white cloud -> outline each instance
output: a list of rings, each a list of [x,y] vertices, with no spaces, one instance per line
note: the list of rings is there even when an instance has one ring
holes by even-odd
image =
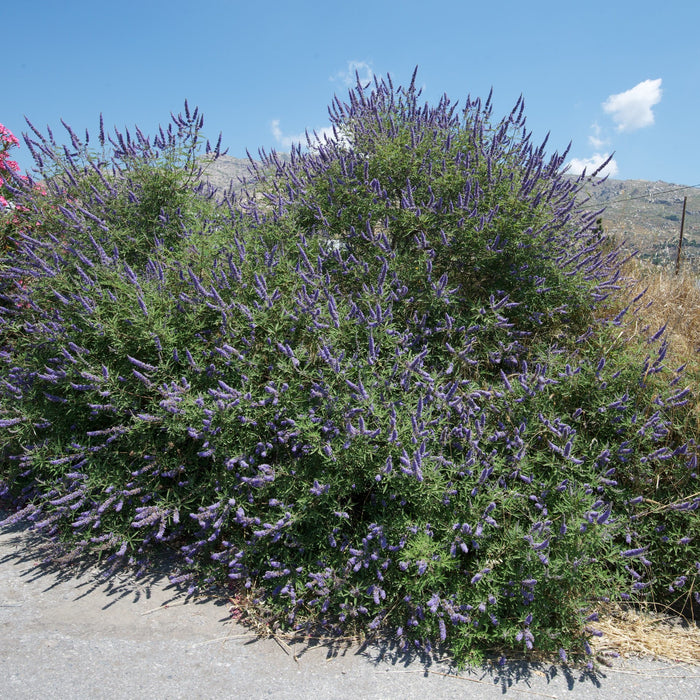
[[[589,176],[598,169],[611,155],[607,153],[601,154],[596,152],[592,157],[585,159],[573,158],[567,165],[567,173],[574,175],[580,175],[585,170]],[[604,177],[606,176],[613,177],[618,173],[619,169],[616,161],[612,158],[601,172],[597,173],[597,177]]]
[[[341,82],[348,87],[355,87],[357,80],[357,74],[363,86],[372,81],[374,74],[371,64],[364,61],[348,60],[346,70],[338,72],[329,79],[334,82],[337,81]]]
[[[288,134],[284,134],[280,127],[280,119],[276,119],[271,122],[271,131],[275,139],[284,149],[288,150],[295,144],[301,143],[306,145],[306,134],[300,134],[294,135]]]
[[[602,106],[604,111],[611,115],[617,126],[618,132],[631,131],[654,124],[654,115],[651,108],[660,102],[662,93],[661,89],[662,79],[644,80],[627,91],[609,96]]]
[[[284,133],[281,128],[279,118],[271,121],[271,131],[273,136],[283,149],[290,150],[293,145],[297,144],[301,144],[302,148],[307,148],[309,144],[306,133],[293,135]],[[324,143],[326,139],[334,139],[333,128],[329,126],[309,131],[309,135],[311,139],[311,149],[313,150],[315,144]],[[341,142],[343,141],[341,136]]]
[[[609,141],[606,139],[601,137],[602,131],[601,127],[596,123],[591,125],[592,134],[588,138],[590,144],[596,151],[600,151],[604,146],[609,145]]]

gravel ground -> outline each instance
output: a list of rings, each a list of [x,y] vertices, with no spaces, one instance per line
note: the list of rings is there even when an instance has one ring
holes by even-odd
[[[404,657],[380,646],[335,648],[294,645],[293,649],[273,639],[258,640],[246,628],[230,620],[228,601],[210,599],[185,603],[180,593],[158,574],[136,581],[125,575],[105,580],[93,565],[56,566],[42,563],[42,540],[20,527],[0,528],[0,694],[4,700],[24,699],[175,698],[310,698],[415,699],[524,697],[577,698],[700,698],[700,667],[637,659],[616,660],[611,668],[601,667],[593,672],[561,666],[512,662],[501,668],[484,667],[459,674],[447,664],[416,657]]]

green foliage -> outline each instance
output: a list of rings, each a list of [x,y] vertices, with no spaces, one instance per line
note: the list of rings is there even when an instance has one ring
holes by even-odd
[[[0,472],[5,496],[33,524],[76,548],[98,546],[113,565],[141,560],[166,543],[180,554],[174,579],[196,585],[229,581],[252,594],[252,609],[293,629],[393,634],[400,646],[444,644],[461,664],[498,648],[586,654],[599,601],[613,599],[689,600],[700,563],[696,443],[682,428],[683,374],[664,367],[666,344],[658,337],[626,342],[622,318],[598,323],[594,311],[617,284],[617,259],[593,227],[594,217],[573,209],[576,188],[559,174],[562,157],[543,163],[542,150],[530,147],[517,112],[493,128],[476,102],[457,121],[446,99],[436,109],[417,108],[415,89],[391,91],[382,83],[365,102],[357,97],[337,119],[346,138],[295,158],[264,183],[270,205],[219,206],[195,186],[192,153],[199,139],[196,120],[180,117],[180,136],[160,151],[119,149],[109,175],[90,156],[53,174],[57,213],[45,241],[26,241],[11,274],[31,281],[2,317],[8,340],[0,355],[3,400]]]

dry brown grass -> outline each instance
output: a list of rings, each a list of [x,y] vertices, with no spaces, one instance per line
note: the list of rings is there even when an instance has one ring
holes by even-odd
[[[655,330],[666,324],[673,357],[686,361],[695,367],[700,361],[700,280],[697,275],[688,270],[682,270],[676,275],[673,269],[661,268],[635,261],[628,263],[626,273],[636,281],[627,292],[628,299],[632,299],[646,289],[646,293],[635,307],[636,322],[641,332],[645,326]]]
[[[619,292],[613,295],[605,309],[605,316],[613,317],[629,304],[629,310],[625,317],[626,324],[620,334],[631,343],[635,343],[643,350],[647,338],[665,326],[665,336],[669,343],[664,365],[672,371],[686,365],[681,382],[693,389],[694,399],[683,408],[685,415],[682,422],[685,430],[689,431],[688,437],[700,442],[700,278],[691,271],[682,269],[678,275],[672,268],[662,268],[632,258],[623,269],[625,279]]]
[[[692,620],[686,620],[673,613],[663,613],[631,606],[609,605],[601,614],[601,619],[594,625],[604,635],[591,639],[591,646],[599,659],[612,655],[627,657],[633,656],[694,665],[700,664],[700,626]]]
[[[608,312],[614,315],[630,303],[626,335],[630,342],[641,342],[664,326],[669,344],[665,365],[671,369],[686,365],[684,384],[695,388],[695,399],[683,409],[687,412],[683,424],[690,433],[688,437],[700,442],[700,317],[700,279],[692,271],[681,269],[677,275],[674,269],[662,268],[633,259],[625,265],[624,272],[628,282],[613,300]],[[698,620],[685,620],[676,614],[615,605],[601,610],[601,621],[595,625],[604,635],[591,643],[597,655],[616,654],[623,656],[651,657],[679,663],[700,664],[700,628]]]

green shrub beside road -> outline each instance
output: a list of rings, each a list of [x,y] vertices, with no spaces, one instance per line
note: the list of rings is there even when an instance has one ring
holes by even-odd
[[[188,109],[154,140],[114,134],[97,156],[72,134],[74,155],[65,155],[37,133],[31,146],[52,171],[42,204],[26,189],[28,211],[54,204],[52,224],[42,238],[18,236],[16,254],[3,262],[1,385],[0,475],[4,497],[16,514],[75,548],[98,548],[112,565],[144,560],[166,544],[180,553],[174,579],[194,586],[227,581],[250,591],[252,608],[292,628],[389,634],[402,646],[444,644],[461,663],[498,646],[585,655],[600,601],[625,599],[687,604],[697,599],[700,547],[697,445],[682,418],[693,396],[682,370],[667,366],[663,331],[632,337],[627,325],[643,298],[618,311],[622,260],[596,226],[597,212],[580,211],[575,200],[582,183],[563,176],[564,154],[548,158],[528,140],[521,106],[494,125],[489,103],[469,100],[461,112],[445,97],[437,106],[423,105],[416,87],[394,88],[388,79],[332,105],[336,136],[280,163],[272,153],[261,167],[256,187],[266,195],[220,204],[196,184],[201,118]]]

